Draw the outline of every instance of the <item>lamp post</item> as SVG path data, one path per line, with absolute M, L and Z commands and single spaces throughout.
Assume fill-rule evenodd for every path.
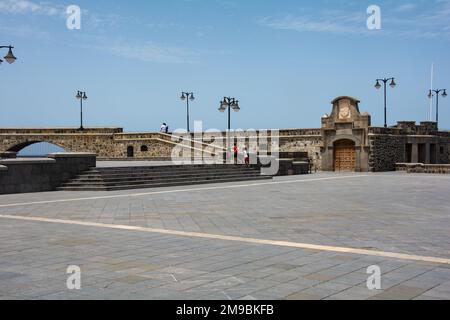
M 12 50 L 14 47 L 10 45 L 11 46 L 0 46 L 0 49 L 7 48 L 9 49 L 8 53 L 4 58 L 9 64 L 13 64 L 17 59 L 14 55 L 12 51 Z M 4 61 L 0 59 L 0 64 Z
M 381 86 L 380 82 L 381 80 L 384 84 L 384 127 L 387 128 L 387 82 L 390 81 L 392 82 L 390 84 L 391 88 L 395 88 L 396 87 L 395 78 L 385 78 L 383 79 L 377 79 L 376 82 L 375 88 L 380 90 Z
M 88 98 L 86 94 L 86 92 L 78 91 L 76 97 L 79 101 L 80 99 L 80 120 L 81 122 L 79 130 L 82 131 L 84 130 L 83 123 L 83 100 L 87 100 Z
M 220 103 L 219 111 L 223 113 L 224 112 L 228 109 L 228 131 L 232 130 L 231 129 L 231 109 L 233 109 L 233 111 L 238 112 L 240 111 L 239 101 L 234 98 L 226 97 L 224 97 L 224 98 Z
M 195 99 L 194 94 L 191 92 L 182 92 L 181 98 L 179 98 L 183 101 L 186 100 L 187 108 L 187 128 L 188 134 L 190 131 L 190 120 L 189 105 L 189 101 L 194 101 Z
M 229 97 L 224 97 L 224 98 L 220 103 L 219 111 L 223 113 L 224 112 L 228 109 L 228 125 L 227 138 L 228 150 L 231 151 L 231 147 L 229 139 L 231 137 L 229 137 L 231 129 L 231 109 L 233 109 L 233 111 L 238 112 L 240 111 L 239 101 L 237 99 Z
M 447 97 L 446 89 L 441 89 L 435 90 L 431 89 L 429 92 L 428 96 L 431 100 L 432 99 L 434 95 L 432 94 L 435 93 L 436 95 L 436 122 L 439 129 L 439 95 L 442 95 L 443 98 Z

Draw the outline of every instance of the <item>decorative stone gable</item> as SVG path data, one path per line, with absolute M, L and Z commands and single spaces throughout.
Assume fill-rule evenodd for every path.
M 360 114 L 359 105 L 360 101 L 355 98 L 347 96 L 342 96 L 332 100 L 332 110 L 330 115 L 326 114 L 322 119 L 322 134 L 323 138 L 322 163 L 322 169 L 328 171 L 338 170 L 361 171 L 368 171 L 368 155 L 369 151 L 368 136 L 368 129 L 371 124 L 371 116 L 367 113 Z

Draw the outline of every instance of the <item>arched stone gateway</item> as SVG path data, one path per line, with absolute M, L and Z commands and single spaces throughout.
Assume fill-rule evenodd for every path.
M 341 96 L 332 101 L 333 108 L 330 115 L 325 115 L 322 119 L 322 135 L 323 139 L 322 160 L 322 169 L 326 171 L 349 171 L 364 172 L 369 171 L 369 153 L 370 149 L 368 136 L 371 119 L 370 115 L 366 113 L 361 114 L 359 110 L 359 100 L 346 96 Z

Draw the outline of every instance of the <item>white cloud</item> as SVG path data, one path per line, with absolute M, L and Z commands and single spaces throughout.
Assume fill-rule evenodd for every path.
M 29 15 L 42 16 L 46 18 L 49 17 L 61 20 L 65 20 L 68 16 L 66 11 L 68 6 L 64 5 L 52 5 L 47 2 L 34 2 L 26 0 L 0 0 L 0 14 L 7 14 L 9 15 L 14 14 Z M 116 14 L 100 13 L 102 14 L 94 13 L 87 9 L 82 8 L 82 28 L 92 31 L 99 32 L 105 32 L 112 28 L 118 28 L 123 19 L 120 15 Z M 17 28 L 21 28 L 23 26 L 18 24 Z
M 420 13 L 410 15 L 406 17 L 393 15 L 389 16 L 385 19 L 386 24 L 389 25 L 395 35 L 423 38 L 435 38 L 439 37 L 442 39 L 450 39 L 449 25 L 450 17 L 450 2 L 439 0 L 420 10 Z
M 280 30 L 288 30 L 300 32 L 312 32 L 321 33 L 344 34 L 379 35 L 383 36 L 400 37 L 433 38 L 440 37 L 444 39 L 450 39 L 449 25 L 450 17 L 450 1 L 446 0 L 436 0 L 426 5 L 422 3 L 423 9 L 419 4 L 405 3 L 392 8 L 386 7 L 382 7 L 382 30 L 378 31 L 369 31 L 366 27 L 366 23 L 368 16 L 365 12 L 360 12 L 353 10 L 336 10 L 332 11 L 328 10 L 313 11 L 295 15 L 290 14 L 281 17 L 266 17 L 258 21 L 260 25 Z
M 366 24 L 366 18 L 363 14 L 353 13 L 346 13 L 339 11 L 328 11 L 314 16 L 310 15 L 300 15 L 298 16 L 288 15 L 282 18 L 272 18 L 268 17 L 260 19 L 259 23 L 262 25 L 281 30 L 290 30 L 300 32 L 318 32 L 325 33 L 348 34 L 358 34 L 367 33 Z
M 109 31 L 112 28 L 117 28 L 125 18 L 117 14 L 110 14 L 104 13 L 98 14 L 86 9 L 82 9 L 82 28 L 85 28 L 92 32 L 80 34 L 80 41 L 77 45 L 88 49 L 101 50 L 113 55 L 119 56 L 124 58 L 156 63 L 193 63 L 198 61 L 199 53 L 189 49 L 163 45 L 154 43 L 134 44 L 128 44 L 121 42 L 113 42 L 113 44 L 100 44 L 106 43 L 105 38 L 99 35 Z M 52 5 L 45 2 L 36 2 L 25 0 L 0 0 L 0 14 L 10 14 L 32 15 L 51 16 L 60 19 L 66 17 L 66 7 L 62 5 Z M 32 27 L 23 24 L 14 26 L 3 26 L 0 22 L 0 34 L 12 34 L 23 37 L 31 37 L 48 38 L 48 33 L 39 31 Z M 127 20 L 133 21 L 129 17 Z
M 61 6 L 52 6 L 48 4 L 34 2 L 26 0 L 0 0 L 0 13 L 5 13 L 24 14 L 28 13 L 37 14 L 41 14 L 51 16 L 55 16 L 64 13 L 64 8 Z
M 417 8 L 417 4 L 411 3 L 407 3 L 403 4 L 394 9 L 394 11 L 399 12 L 408 12 L 413 10 Z
M 199 54 L 198 53 L 188 49 L 168 46 L 161 45 L 153 43 L 149 43 L 141 45 L 132 45 L 122 44 L 106 46 L 99 46 L 95 48 L 104 50 L 112 54 L 126 58 L 148 62 L 161 63 L 194 63 Z

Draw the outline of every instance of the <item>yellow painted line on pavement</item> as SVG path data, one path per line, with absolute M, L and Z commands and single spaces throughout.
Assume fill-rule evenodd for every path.
M 362 255 L 413 261 L 425 262 L 450 265 L 450 259 L 409 254 L 362 249 L 311 244 L 283 241 L 279 241 L 233 236 L 183 231 L 159 229 L 144 227 L 109 224 L 69 220 L 52 219 L 48 218 L 30 217 L 6 215 L 0 215 L 0 218 L 14 220 L 51 223 L 92 227 L 121 230 L 145 232 L 184 237 L 209 239 L 240 242 L 262 245 L 268 245 L 318 251 L 324 251 Z

